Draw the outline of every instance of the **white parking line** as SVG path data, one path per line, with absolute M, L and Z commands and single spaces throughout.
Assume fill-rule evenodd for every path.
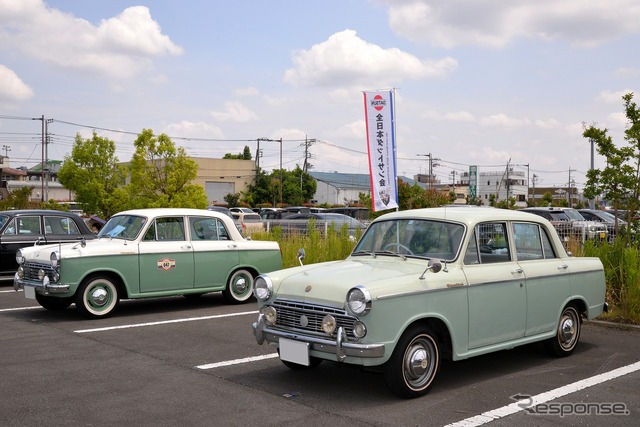
M 23 290 L 21 289 L 17 291 L 13 289 L 9 290 L 4 290 L 0 291 L 0 293 L 8 293 L 23 292 Z
M 99 332 L 120 329 L 124 329 L 142 327 L 161 325 L 175 323 L 215 319 L 220 318 L 240 316 L 259 313 L 256 311 L 248 311 L 250 312 L 245 312 L 225 314 L 192 318 L 186 318 L 163 321 L 151 322 L 136 324 L 123 325 L 107 327 L 78 330 L 73 331 L 76 333 L 80 333 Z
M 578 381 L 531 397 L 532 401 L 527 400 L 526 406 L 518 402 L 492 410 L 476 416 L 472 417 L 450 424 L 444 427 L 476 427 L 508 416 L 524 410 L 525 408 L 531 408 L 558 398 L 578 391 L 631 373 L 640 370 L 640 362 L 635 363 L 601 374 Z
M 262 360 L 274 358 L 278 357 L 278 353 L 273 353 L 261 356 L 250 357 L 214 363 L 207 364 L 196 366 L 197 369 L 201 369 L 203 370 L 216 368 L 221 367 L 228 366 Z
M 19 311 L 23 310 L 27 310 L 41 308 L 43 307 L 39 306 L 31 306 L 29 307 L 22 307 L 14 308 L 0 309 L 0 312 Z

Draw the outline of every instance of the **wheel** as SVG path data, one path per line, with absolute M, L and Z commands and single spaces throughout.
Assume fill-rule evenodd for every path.
M 233 273 L 229 280 L 226 288 L 223 292 L 223 295 L 227 302 L 234 304 L 246 303 L 251 298 L 252 293 L 254 277 L 248 270 L 240 269 Z
M 557 328 L 556 335 L 544 343 L 547 349 L 553 356 L 562 357 L 570 355 L 574 350 L 579 340 L 581 329 L 581 320 L 579 312 L 574 305 L 568 305 L 563 311 L 560 317 Z
M 63 310 L 67 308 L 71 305 L 71 301 L 66 298 L 60 298 L 42 295 L 36 292 L 36 299 L 40 305 L 44 308 L 48 310 L 55 311 L 59 311 Z
M 98 318 L 107 316 L 116 308 L 119 302 L 118 288 L 110 278 L 103 276 L 95 276 L 85 280 L 76 292 L 76 307 L 78 311 L 87 317 L 92 318 Z
M 402 249 L 406 251 L 406 253 L 410 255 L 414 255 L 410 248 L 402 244 L 393 242 L 384 246 L 383 250 L 390 250 L 391 247 L 395 247 L 399 249 L 398 250 Z
M 390 358 L 384 366 L 384 376 L 387 384 L 393 393 L 403 398 L 413 398 L 421 396 L 427 393 L 439 370 L 440 364 L 440 353 L 438 341 L 429 329 L 423 326 L 415 325 L 407 330 L 399 340 Z

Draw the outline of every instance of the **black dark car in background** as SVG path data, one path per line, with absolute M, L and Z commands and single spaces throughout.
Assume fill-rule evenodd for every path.
M 0 280 L 12 279 L 18 268 L 15 258 L 17 250 L 20 248 L 37 244 L 41 245 L 55 243 L 63 243 L 93 239 L 95 235 L 80 216 L 75 213 L 51 210 L 10 210 L 8 211 L 0 211 Z

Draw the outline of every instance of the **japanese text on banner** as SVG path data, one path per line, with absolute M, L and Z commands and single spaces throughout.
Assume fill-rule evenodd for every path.
M 398 208 L 397 191 L 396 159 L 393 103 L 393 91 L 383 92 L 364 92 L 366 129 L 371 188 L 372 206 L 373 211 Z

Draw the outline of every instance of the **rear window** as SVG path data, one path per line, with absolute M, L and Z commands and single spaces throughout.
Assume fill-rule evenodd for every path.
M 248 222 L 262 222 L 262 219 L 260 215 L 256 214 L 245 214 L 243 218 L 243 221 Z

